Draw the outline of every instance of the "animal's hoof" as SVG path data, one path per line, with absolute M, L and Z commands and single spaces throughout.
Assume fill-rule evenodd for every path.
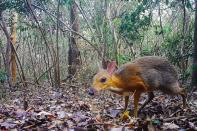
M 125 111 L 120 115 L 120 119 L 123 121 L 125 121 L 130 118 L 129 113 L 129 111 Z

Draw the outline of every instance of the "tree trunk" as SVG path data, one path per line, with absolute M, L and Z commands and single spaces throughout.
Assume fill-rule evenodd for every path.
M 16 72 L 17 68 L 16 61 L 16 57 L 13 49 L 11 47 L 11 64 L 10 62 L 11 66 L 11 70 L 12 80 L 12 85 L 14 85 L 16 81 Z M 11 31 L 11 35 L 10 39 L 11 37 L 11 42 L 15 48 L 16 42 L 16 34 L 17 20 L 17 13 L 15 12 L 13 12 L 12 22 Z
M 76 34 L 72 32 L 70 38 L 69 37 L 69 42 L 68 59 L 68 75 L 69 75 L 68 77 L 70 81 L 71 81 L 74 76 L 79 68 L 81 64 L 80 59 L 80 52 L 77 46 L 77 39 L 78 39 Z M 74 1 L 75 0 L 73 0 L 71 5 L 70 14 L 70 24 L 72 25 L 71 27 L 74 31 L 79 32 L 79 21 L 77 11 L 77 6 Z
M 7 27 L 7 26 L 4 19 L 2 12 L 0 12 L 0 17 L 2 24 L 1 22 L 1 27 L 7 39 L 7 42 L 5 56 L 5 67 L 7 74 L 7 81 L 9 85 L 10 87 L 11 85 L 11 79 L 10 64 L 10 52 L 11 48 L 10 43 L 11 45 L 10 37 Z
M 59 57 L 59 22 L 60 14 L 59 10 L 60 6 L 60 0 L 58 0 L 57 13 L 57 23 L 56 28 L 57 26 L 56 33 L 56 53 L 55 62 L 56 60 L 55 65 L 55 85 L 56 87 L 60 87 L 60 72 Z
M 195 0 L 195 9 L 196 7 L 195 14 L 195 23 L 194 38 L 194 43 L 193 58 L 193 65 L 192 80 L 192 86 L 194 89 L 195 91 L 197 88 L 197 0 Z

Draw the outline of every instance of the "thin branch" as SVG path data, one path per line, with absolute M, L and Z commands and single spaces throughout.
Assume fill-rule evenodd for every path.
M 74 2 L 82 15 L 86 22 L 92 34 L 94 34 L 93 30 L 88 20 L 87 21 L 87 16 L 86 18 L 85 14 L 81 8 L 75 0 Z M 94 36 L 93 35 L 94 40 L 96 40 Z
M 8 80 L 7 79 L 9 86 L 13 85 L 11 83 L 11 79 L 10 64 L 10 56 L 11 50 L 10 46 L 11 42 L 10 35 L 7 29 L 7 26 L 4 19 L 2 12 L 0 12 L 0 18 L 2 22 L 2 24 L 0 24 L 1 27 L 7 39 L 6 49 L 5 60 L 5 68 L 7 72 L 7 76 Z
M 180 116 L 168 118 L 163 119 L 164 122 L 167 122 L 180 119 L 189 118 L 194 117 L 195 119 L 195 115 L 190 115 L 188 116 Z
M 26 0 L 28 6 L 30 11 L 31 11 L 31 13 L 35 21 L 36 22 L 42 36 L 44 40 L 44 42 L 49 51 L 50 55 L 51 55 L 52 61 L 54 61 L 53 56 L 52 54 L 49 46 L 47 40 L 45 36 L 45 34 L 39 23 L 35 14 L 34 13 L 33 8 L 32 10 L 32 5 L 29 0 Z M 53 50 L 52 49 L 53 53 L 54 54 L 55 54 Z
M 160 2 L 158 6 L 159 8 L 158 10 L 159 16 L 160 25 L 162 37 L 164 39 L 163 27 L 162 22 L 161 15 Z
M 91 44 L 93 43 L 81 34 L 80 33 L 75 31 L 68 26 L 67 24 L 60 20 L 58 20 L 59 22 L 65 26 L 66 26 L 67 29 L 64 29 L 60 27 L 60 28 L 63 32 L 67 32 L 66 31 L 74 33 L 79 36 L 83 39 L 90 45 L 92 46 L 94 50 L 96 50 L 99 56 L 101 57 L 102 56 L 101 51 L 95 46 L 97 45 Z M 57 19 L 57 17 L 56 16 L 52 14 L 48 11 L 47 10 L 40 7 L 36 5 L 32 4 L 30 4 L 36 8 L 41 10 L 48 14 L 48 15 L 53 17 L 53 18 Z
M 55 66 L 53 65 L 51 66 L 44 72 L 37 78 L 36 83 L 38 83 L 41 78 Z

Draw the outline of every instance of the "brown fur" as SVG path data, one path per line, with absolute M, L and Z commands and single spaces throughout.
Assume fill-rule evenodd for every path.
M 183 98 L 183 103 L 185 107 L 186 101 L 186 94 L 184 89 L 180 87 L 178 80 L 178 76 L 175 67 L 171 64 L 164 58 L 159 57 L 155 56 L 146 56 L 137 59 L 130 63 L 125 64 L 121 66 L 118 70 L 114 72 L 112 76 L 108 74 L 106 70 L 100 70 L 94 78 L 93 83 L 93 87 L 98 90 L 104 89 L 108 89 L 113 92 L 117 93 L 121 95 L 128 94 L 128 92 L 135 92 L 134 97 L 134 103 L 135 107 L 134 111 L 134 115 L 137 116 L 138 104 L 138 103 L 141 93 L 146 92 L 150 92 L 149 95 L 149 99 L 142 106 L 142 108 L 151 101 L 154 97 L 153 91 L 155 90 L 159 90 L 165 93 L 170 94 L 178 94 L 182 96 Z M 127 107 L 128 101 L 128 95 L 125 95 L 125 107 Z M 107 78 L 107 81 L 103 83 L 99 81 L 102 77 Z
M 147 91 L 160 90 L 166 93 L 172 93 L 176 94 L 181 90 L 179 87 L 178 80 L 178 76 L 176 71 L 173 65 L 169 63 L 166 59 L 160 57 L 152 56 L 146 56 L 137 59 L 131 63 L 126 64 L 120 67 L 114 74 L 114 75 L 120 79 L 122 83 L 126 83 L 123 85 L 127 87 L 120 87 L 123 88 L 133 88 L 133 84 L 138 82 L 139 81 L 143 82 L 146 86 L 144 91 Z

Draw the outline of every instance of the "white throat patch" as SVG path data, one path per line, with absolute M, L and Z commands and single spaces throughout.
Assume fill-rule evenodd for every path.
M 113 92 L 122 92 L 122 96 L 128 96 L 132 93 L 128 92 L 124 92 L 123 89 L 115 87 L 110 87 L 109 90 Z
M 109 89 L 113 91 L 120 92 L 124 91 L 123 90 L 123 89 L 115 87 L 110 87 Z

